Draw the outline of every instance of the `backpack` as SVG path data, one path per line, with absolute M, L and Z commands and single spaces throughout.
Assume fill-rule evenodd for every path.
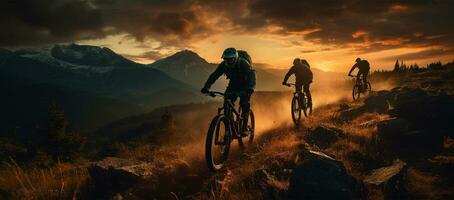
M 369 70 L 370 69 L 370 65 L 368 61 L 366 60 L 362 60 L 360 66 L 360 70 L 364 71 L 365 70 Z
M 241 50 L 236 51 L 238 52 L 238 55 L 239 57 L 245 59 L 252 67 L 252 61 L 251 56 L 246 52 L 248 51 Z

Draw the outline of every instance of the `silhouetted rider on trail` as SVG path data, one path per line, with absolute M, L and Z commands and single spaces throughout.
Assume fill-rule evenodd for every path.
M 361 60 L 359 57 L 358 59 L 357 57 L 356 62 L 352 67 L 348 74 L 348 76 L 351 76 L 351 74 L 355 68 L 358 68 L 359 70 L 357 74 L 357 81 L 359 81 L 361 76 L 362 76 L 363 84 L 366 85 L 367 85 L 367 77 L 369 73 L 370 67 L 370 65 L 368 61 L 366 60 Z
M 302 88 L 306 94 L 308 98 L 308 104 L 312 106 L 312 100 L 310 90 L 310 84 L 312 83 L 313 79 L 313 74 L 307 61 L 303 59 L 303 60 L 297 58 L 293 60 L 293 65 L 290 69 L 285 76 L 282 84 L 284 85 L 288 85 L 287 82 L 290 76 L 294 74 L 296 78 L 295 79 L 295 88 L 297 93 L 302 96 Z
M 223 61 L 219 64 L 217 68 L 209 77 L 204 86 L 200 91 L 205 94 L 209 92 L 209 89 L 216 80 L 222 75 L 226 75 L 229 82 L 227 88 L 225 92 L 226 98 L 232 100 L 230 101 L 235 102 L 238 97 L 240 98 L 240 106 L 243 111 L 242 115 L 244 119 L 248 119 L 249 112 L 250 108 L 250 98 L 254 90 L 256 83 L 256 79 L 255 72 L 252 68 L 250 63 L 244 58 L 239 56 L 238 51 L 234 48 L 228 48 L 224 50 L 222 57 Z M 247 124 L 248 123 L 244 123 L 243 130 L 246 130 Z

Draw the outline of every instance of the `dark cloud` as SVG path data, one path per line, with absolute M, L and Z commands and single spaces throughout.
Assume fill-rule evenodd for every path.
M 254 11 L 255 15 L 259 15 L 270 24 L 278 25 L 283 27 L 283 33 L 298 31 L 319 30 L 308 34 L 305 39 L 318 43 L 340 45 L 344 46 L 354 44 L 360 50 L 378 50 L 386 48 L 392 48 L 405 45 L 445 45 L 450 46 L 454 45 L 453 39 L 454 35 L 454 21 L 449 19 L 454 6 L 454 1 L 444 0 L 413 0 L 377 0 L 373 1 L 343 0 L 308 1 L 290 0 L 279 1 L 267 0 L 251 0 L 250 9 Z M 430 35 L 446 35 L 443 38 L 429 40 L 425 36 Z M 354 34 L 359 32 L 363 32 L 362 36 Z
M 148 37 L 152 37 L 164 42 L 177 43 L 202 35 L 210 30 L 195 9 L 193 1 L 163 0 L 159 1 L 155 0 L 84 0 L 7 0 L 0 3 L 0 26 L 2 30 L 0 34 L 0 46 L 39 45 L 60 42 L 72 42 L 76 40 L 100 38 L 110 34 L 125 33 L 140 41 Z
M 396 59 L 403 60 L 419 60 L 431 58 L 444 55 L 448 56 L 450 55 L 454 55 L 454 50 L 452 49 L 427 49 L 429 50 L 424 50 L 416 52 L 411 53 L 407 53 L 390 56 L 380 59 L 383 61 L 395 61 Z
M 264 33 L 270 25 L 281 28 L 271 34 L 301 34 L 302 40 L 342 47 L 353 47 L 359 51 L 374 51 L 399 47 L 420 46 L 441 46 L 452 49 L 454 45 L 454 20 L 451 20 L 454 1 L 448 0 L 372 0 L 368 1 L 354 0 L 284 0 L 280 1 L 270 0 L 236 0 L 224 1 L 202 0 L 18 0 L 7 0 L 0 3 L 0 25 L 3 29 L 0 33 L 0 46 L 33 45 L 76 41 L 81 39 L 100 38 L 110 34 L 123 33 L 140 41 L 150 37 L 161 42 L 166 46 L 187 47 L 192 41 L 205 38 L 211 34 L 228 31 L 234 33 L 255 32 Z M 212 17 L 218 17 L 214 23 Z M 298 42 L 293 45 L 303 44 Z
M 106 34 L 101 30 L 104 26 L 101 16 L 101 12 L 97 9 L 93 8 L 87 1 L 68 1 L 46 0 L 8 0 L 0 2 L 0 46 L 34 45 L 77 40 L 87 38 L 102 37 Z

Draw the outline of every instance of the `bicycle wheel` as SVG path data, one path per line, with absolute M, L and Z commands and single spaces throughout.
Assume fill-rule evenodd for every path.
M 220 170 L 224 165 L 224 163 L 227 159 L 229 153 L 231 138 L 229 120 L 223 115 L 219 115 L 212 119 L 207 135 L 205 149 L 205 155 L 207 164 L 209 169 L 213 171 Z
M 360 96 L 360 92 L 361 93 L 359 85 L 355 85 L 353 88 L 352 94 L 353 98 L 353 100 L 358 100 Z
M 295 125 L 298 126 L 300 122 L 301 118 L 301 109 L 299 103 L 300 105 L 297 94 L 296 96 L 295 94 L 292 100 L 291 107 L 291 111 L 292 119 Z
M 306 94 L 304 94 L 303 103 L 304 107 L 303 105 L 303 111 L 305 116 L 308 117 L 310 114 L 311 116 L 312 110 L 312 104 L 310 104 L 309 106 L 308 101 L 309 103 L 308 98 Z
M 248 116 L 247 125 L 247 130 L 248 136 L 244 137 L 240 137 L 238 140 L 240 148 L 245 149 L 251 145 L 252 145 L 254 137 L 255 127 L 255 118 L 252 110 L 251 109 Z

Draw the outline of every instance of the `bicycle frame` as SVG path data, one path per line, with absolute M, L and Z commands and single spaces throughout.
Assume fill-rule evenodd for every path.
M 293 95 L 298 97 L 301 98 L 299 95 L 298 91 L 295 90 L 293 93 Z M 292 83 L 288 83 L 287 86 L 291 87 L 292 86 L 296 86 L 296 84 Z M 301 91 L 302 97 L 306 96 L 306 92 L 305 94 L 304 90 Z
M 209 92 L 209 96 L 215 97 L 216 95 L 223 96 L 224 100 L 223 106 L 219 108 L 218 109 L 217 114 L 219 115 L 224 114 L 229 120 L 228 124 L 229 122 L 230 129 L 235 135 L 238 134 L 238 128 L 239 124 L 236 124 L 241 120 L 243 120 L 243 118 L 240 113 L 240 112 L 236 110 L 234 105 L 232 101 L 231 100 L 226 98 L 226 94 L 219 92 Z M 218 141 L 217 134 L 215 139 L 216 143 Z M 231 116 L 232 113 L 235 117 Z M 233 120 L 236 119 L 238 120 Z

